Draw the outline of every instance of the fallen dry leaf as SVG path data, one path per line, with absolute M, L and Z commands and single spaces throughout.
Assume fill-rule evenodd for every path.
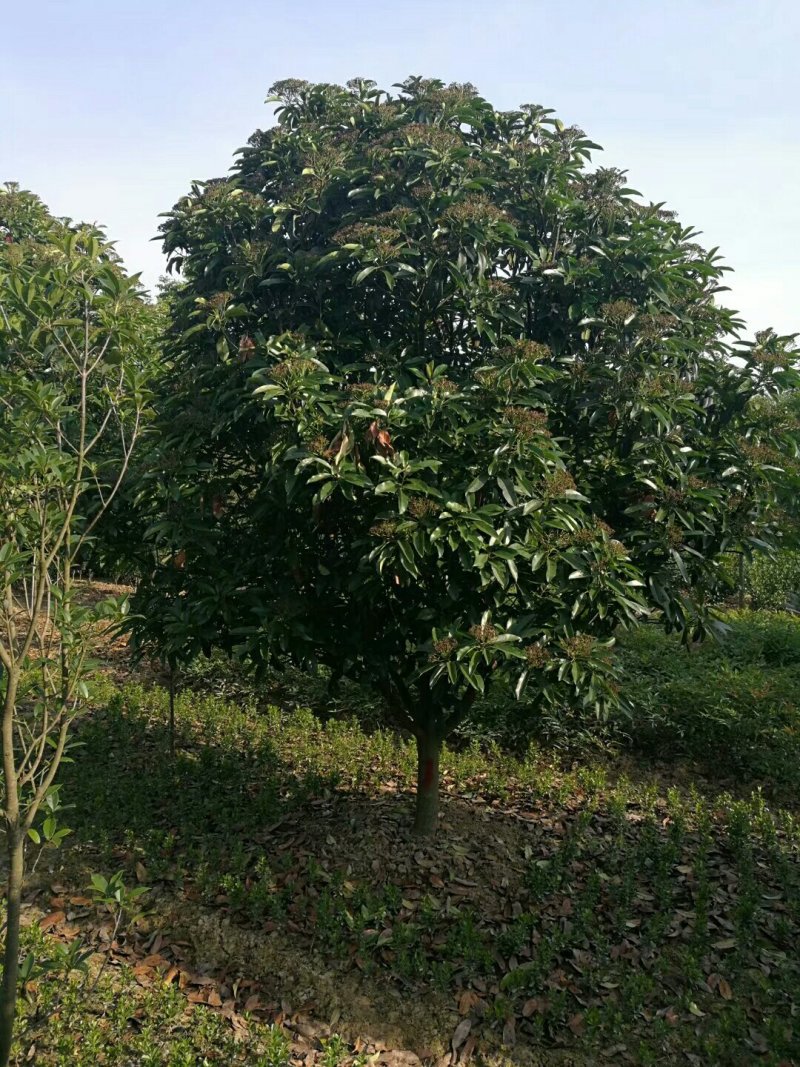
M 471 990 L 466 990 L 460 996 L 458 1000 L 458 1009 L 460 1015 L 465 1016 L 469 1014 L 478 1004 L 482 1003 L 482 999 L 478 994 Z
M 525 1001 L 522 1008 L 522 1013 L 523 1017 L 528 1018 L 536 1013 L 542 1013 L 546 1010 L 547 1004 L 546 998 L 538 997 L 534 997 Z
M 46 932 L 52 929 L 56 926 L 65 921 L 66 917 L 64 911 L 58 910 L 53 912 L 52 912 L 39 921 L 39 926 L 41 931 Z
M 456 1028 L 451 1039 L 451 1045 L 453 1052 L 457 1052 L 466 1040 L 470 1032 L 472 1024 L 471 1019 L 463 1019 Z
M 377 1062 L 388 1067 L 422 1067 L 422 1062 L 418 1056 L 414 1052 L 407 1050 L 386 1050 L 380 1054 Z
M 147 956 L 141 961 L 142 965 L 149 967 L 167 966 L 168 962 L 163 956 L 158 953 L 154 953 Z
M 506 1020 L 503 1029 L 502 1042 L 505 1047 L 513 1047 L 516 1043 L 516 1025 L 514 1016 L 509 1016 Z
M 574 1013 L 568 1021 L 568 1027 L 576 1036 L 580 1036 L 583 1034 L 585 1025 L 583 1013 Z
M 465 1067 L 470 1061 L 477 1045 L 477 1039 L 475 1035 L 471 1034 L 465 1043 L 461 1051 L 459 1058 L 459 1064 Z

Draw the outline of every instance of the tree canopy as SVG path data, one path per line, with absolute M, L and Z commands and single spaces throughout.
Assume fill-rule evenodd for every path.
M 157 504 L 153 532 L 163 562 L 139 589 L 137 636 L 176 660 L 213 644 L 239 650 L 258 665 L 279 656 L 366 678 L 384 693 L 390 714 L 419 738 L 421 778 L 420 829 L 432 826 L 438 745 L 490 683 L 502 679 L 551 701 L 578 699 L 601 709 L 617 695 L 607 652 L 616 627 L 655 617 L 690 636 L 705 629 L 722 551 L 770 542 L 776 526 L 775 471 L 795 451 L 795 421 L 775 418 L 770 401 L 797 382 L 790 340 L 764 331 L 753 344 L 733 341 L 741 322 L 720 303 L 725 267 L 661 204 L 644 202 L 619 170 L 591 166 L 595 143 L 539 105 L 499 112 L 471 86 L 411 77 L 392 95 L 361 78 L 343 87 L 290 80 L 274 86 L 277 125 L 253 134 L 228 177 L 194 185 L 163 223 L 164 246 L 181 278 L 171 298 L 171 359 L 157 420 L 160 452 L 146 496 Z

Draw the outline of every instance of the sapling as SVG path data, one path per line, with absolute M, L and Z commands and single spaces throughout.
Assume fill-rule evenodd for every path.
M 148 312 L 136 279 L 127 277 L 101 232 L 51 219 L 35 198 L 12 187 L 0 192 L 0 228 L 6 231 L 0 249 L 0 678 L 2 765 L 2 810 L 7 858 L 6 921 L 0 1013 L 0 1066 L 10 1061 L 19 973 L 20 923 L 26 844 L 58 843 L 68 830 L 57 822 L 56 776 L 66 752 L 72 723 L 86 706 L 93 644 L 124 613 L 124 596 L 87 604 L 74 577 L 82 554 L 122 484 L 138 437 L 146 397 L 141 352 L 148 343 Z M 34 232 L 23 230 L 19 201 L 26 199 L 42 223 Z

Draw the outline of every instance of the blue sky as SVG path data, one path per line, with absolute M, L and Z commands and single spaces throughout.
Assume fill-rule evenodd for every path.
M 373 78 L 385 88 L 412 73 L 474 83 L 500 109 L 532 101 L 554 108 L 567 123 L 576 123 L 605 148 L 602 162 L 628 168 L 630 183 L 650 199 L 666 201 L 735 267 L 729 300 L 756 329 L 770 324 L 781 332 L 800 330 L 800 182 L 800 7 L 795 0 L 438 0 L 282 0 L 114 0 L 35 0 L 3 7 L 4 50 L 0 74 L 0 180 L 15 180 L 39 193 L 56 213 L 104 223 L 131 270 L 141 270 L 149 285 L 164 270 L 155 236 L 157 220 L 195 180 L 223 174 L 251 131 L 271 121 L 263 100 L 271 83 L 287 76 L 342 82 L 355 75 Z

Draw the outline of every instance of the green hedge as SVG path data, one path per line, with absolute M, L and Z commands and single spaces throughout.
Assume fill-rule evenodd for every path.
M 745 588 L 752 608 L 772 610 L 794 609 L 800 605 L 800 552 L 792 550 L 782 550 L 772 557 L 765 554 L 756 557 L 745 565 Z

